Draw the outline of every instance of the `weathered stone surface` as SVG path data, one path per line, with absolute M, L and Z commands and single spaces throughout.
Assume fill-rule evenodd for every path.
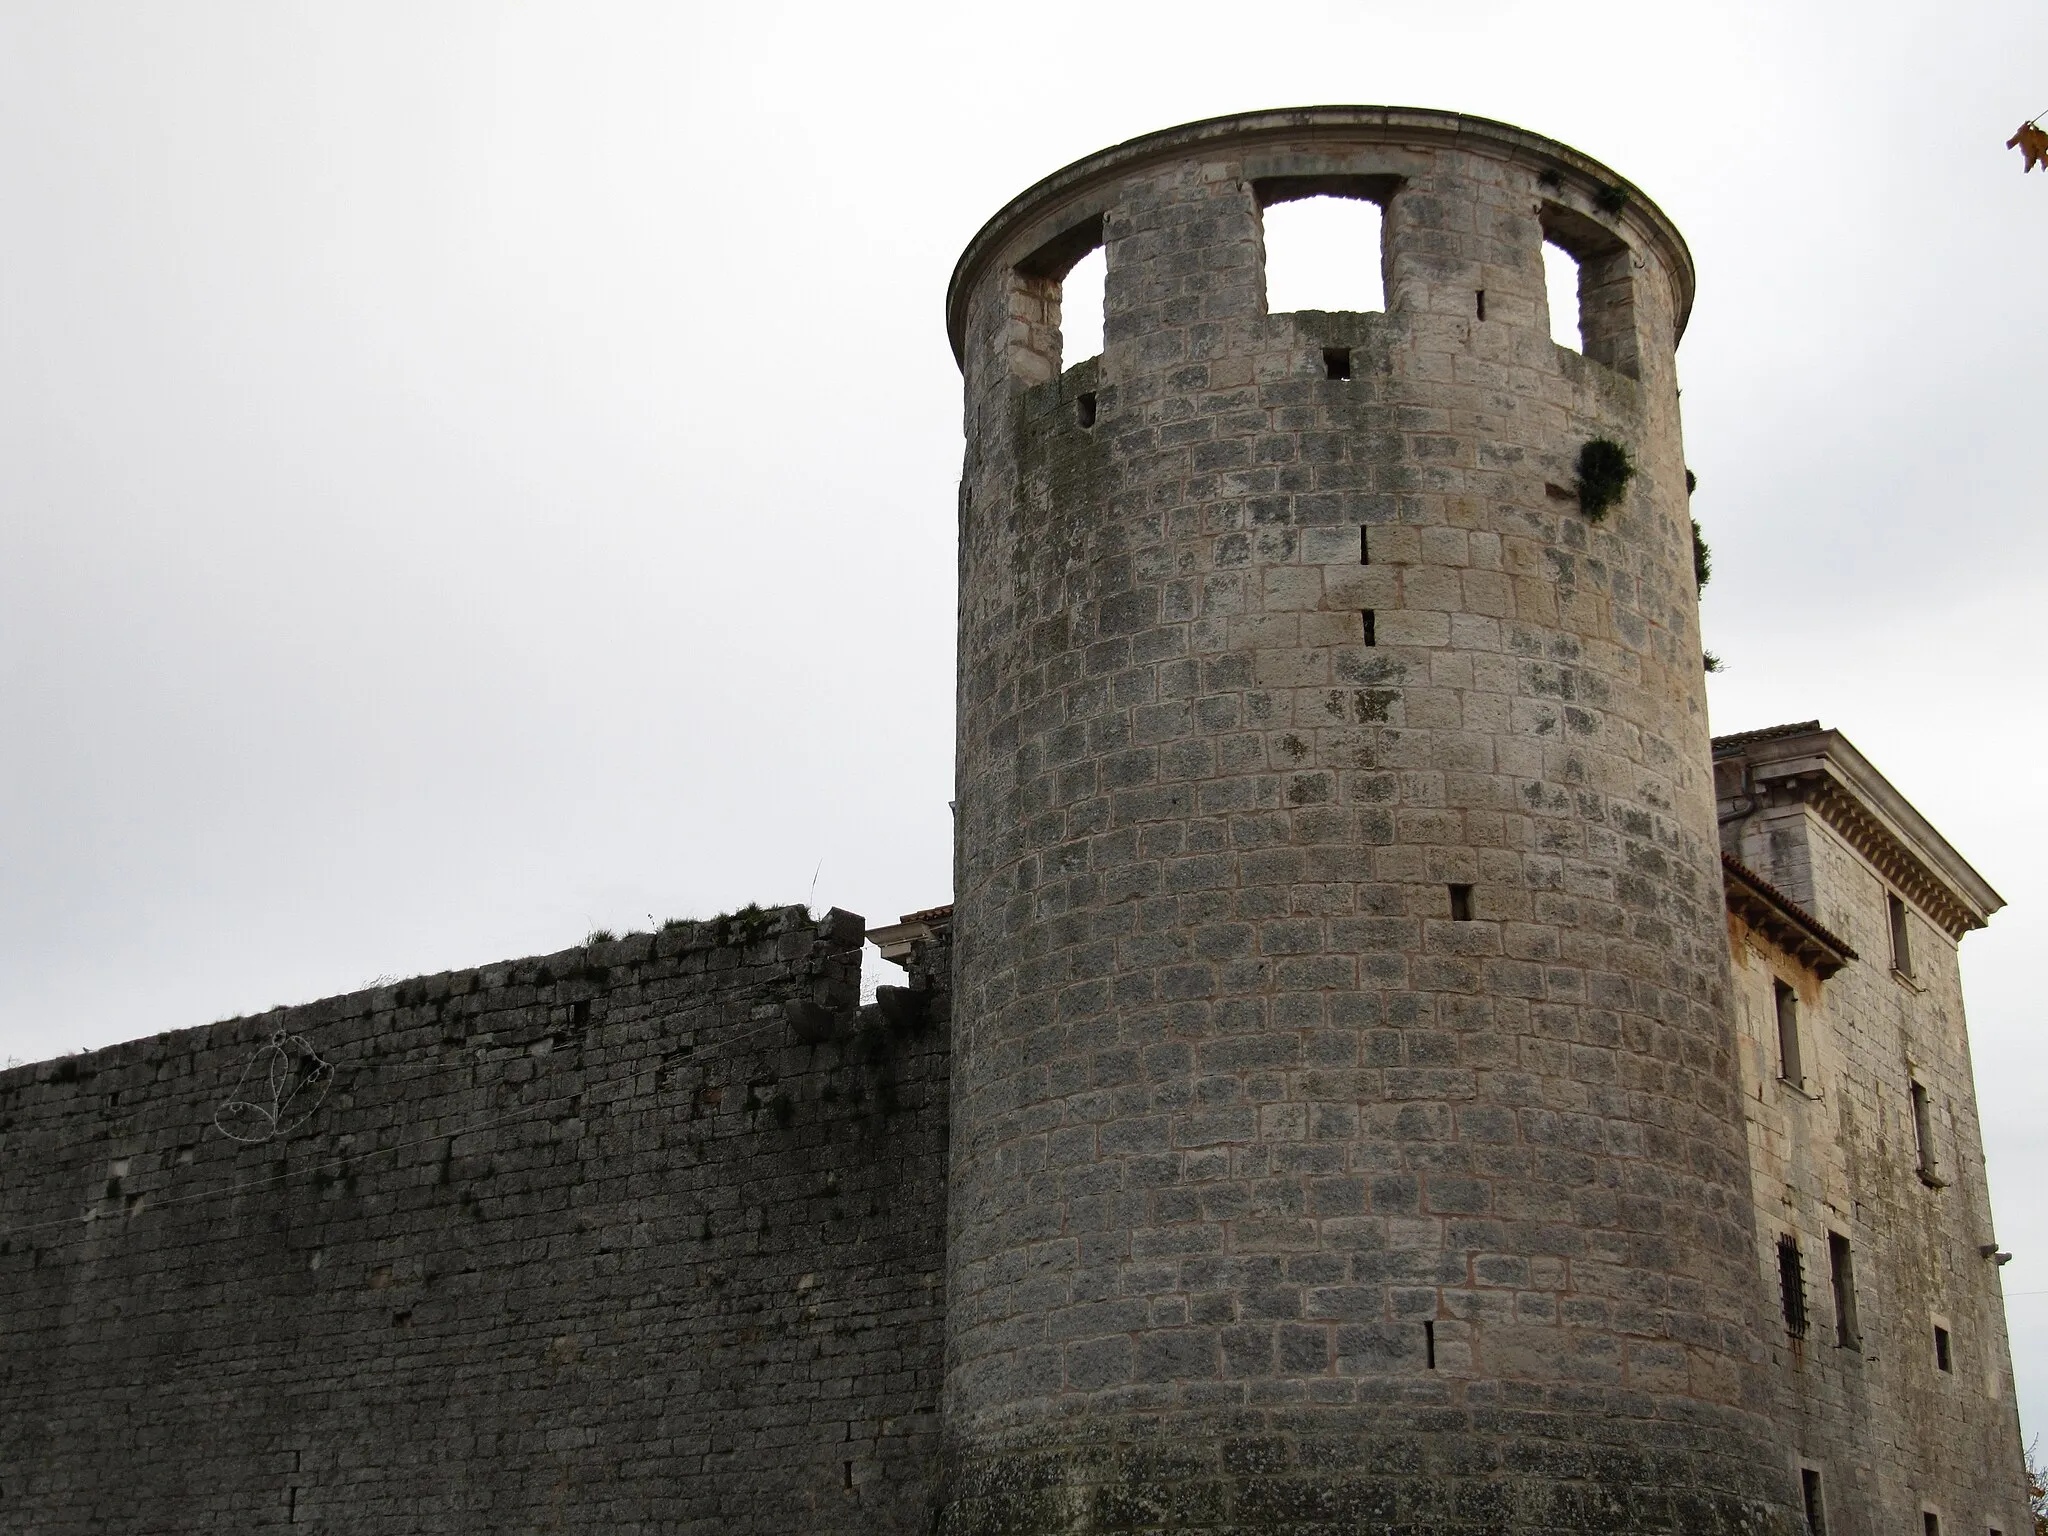
M 1442 114 L 1333 109 L 1217 120 L 1106 151 L 1025 194 L 976 238 L 956 275 L 951 305 L 967 390 L 959 692 L 956 1016 L 946 1409 L 952 1530 L 1766 1530 L 1790 1518 L 1797 1486 L 1771 1442 L 1752 1211 L 1737 1086 L 1691 544 L 1672 352 L 1692 281 L 1682 241 L 1647 200 L 1575 152 L 1516 130 Z M 1386 314 L 1266 313 L 1261 205 L 1332 189 L 1383 202 Z M 1061 370 L 1058 277 L 1098 237 L 1108 250 L 1104 355 Z M 1544 320 L 1545 235 L 1578 250 L 1590 357 L 1553 345 Z M 1595 523 L 1569 492 L 1580 447 L 1595 437 L 1624 443 L 1639 471 L 1620 506 Z M 1166 1473 L 1134 1464 L 1146 1445 L 1172 1460 Z
M 1094 156 L 1025 194 L 969 248 L 949 302 L 968 387 L 962 554 L 957 910 L 933 907 L 872 935 L 909 981 L 857 1007 L 862 919 L 789 907 L 420 980 L 0 1074 L 0 1531 L 920 1533 L 1756 1533 L 1798 1529 L 1809 1490 L 1840 1532 L 2026 1530 L 2015 1414 L 1954 945 L 1999 899 L 1840 736 L 1806 724 L 1708 742 L 1672 354 L 1690 293 L 1690 258 L 1661 213 L 1599 165 L 1518 129 L 1443 114 L 1324 108 L 1196 124 Z M 1333 190 L 1383 203 L 1386 314 L 1266 313 L 1261 206 Z M 1060 274 L 1107 240 L 1107 351 L 1061 368 Z M 1541 240 L 1580 256 L 1583 356 L 1548 340 Z M 1571 482 L 1592 437 L 1625 443 L 1638 469 L 1620 505 L 1589 520 Z M 1839 1330 L 1826 1275 L 1836 1240 L 1854 1250 L 1859 1326 Z M 1785 1242 L 1801 1257 L 1804 1333 L 1781 1301 Z M 1799 1071 L 1785 1069 L 1778 989 L 1798 1002 Z M 1891 965 L 1894 912 L 1913 958 Z
M 0 1530 L 166 1533 L 303 1526 L 330 1532 L 927 1531 L 940 1389 L 946 1064 L 944 1000 L 892 1023 L 857 1004 L 860 919 L 792 908 L 408 983 L 0 1073 Z M 324 1103 L 301 1128 L 265 1145 L 237 1145 L 213 1128 L 215 1108 L 277 1030 L 301 1036 L 335 1069 Z M 799 1041 L 785 1004 L 840 1006 L 848 1028 L 836 1044 Z
M 1758 1265 L 1780 1303 L 1768 1332 L 1785 1460 L 1817 1481 L 1829 1531 L 1924 1531 L 1928 1511 L 1949 1531 L 2027 1531 L 2017 1411 L 1964 1013 L 1956 944 L 2003 903 L 1840 734 L 1808 724 L 1716 742 L 1724 847 L 1850 948 L 1854 958 L 1834 972 L 1777 925 L 1730 916 L 1734 998 L 1757 1209 Z M 1847 1328 L 1832 1284 L 1831 1238 L 1847 1245 L 1853 1294 Z M 1793 1060 L 1788 1064 L 1779 1026 L 1781 988 L 1790 995 Z M 1928 1142 L 1923 1149 L 1915 1112 L 1915 1086 L 1924 1096 Z M 1779 1245 L 1791 1243 L 1798 1269 L 1784 1276 Z M 1903 923 L 1903 953 L 1894 952 L 1893 911 Z M 1947 1362 L 1936 1348 L 1936 1328 L 1946 1334 Z

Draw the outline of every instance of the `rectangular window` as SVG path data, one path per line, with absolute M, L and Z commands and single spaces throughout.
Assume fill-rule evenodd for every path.
M 1805 1084 L 1801 1047 L 1798 999 L 1794 989 L 1781 980 L 1773 980 L 1782 1078 L 1793 1086 L 1803 1088 Z
M 1473 916 L 1473 887 L 1468 884 L 1451 884 L 1449 888 L 1451 918 L 1455 921 L 1471 921 Z
M 1547 241 L 1542 248 L 1550 333 L 1554 344 L 1578 351 L 1583 347 L 1581 311 L 1581 269 L 1578 259 L 1559 245 Z
M 1830 1276 L 1836 1319 L 1837 1346 L 1848 1348 L 1860 1348 L 1860 1333 L 1857 1325 L 1855 1287 L 1850 1240 L 1841 1234 L 1830 1232 L 1829 1237 Z
M 1538 211 L 1544 237 L 1543 260 L 1553 339 L 1560 345 L 1583 352 L 1586 357 L 1634 378 L 1640 375 L 1634 299 L 1635 269 L 1642 260 L 1600 220 L 1547 201 Z
M 1006 330 L 1011 375 L 1028 384 L 1040 384 L 1058 377 L 1065 368 L 1101 351 L 1106 281 L 1103 215 L 1098 214 L 1062 231 L 1016 264 L 1010 273 Z
M 1308 186 L 1283 178 L 1261 183 L 1257 189 L 1262 210 L 1267 312 L 1369 312 L 1385 310 L 1383 215 L 1376 197 L 1384 197 L 1388 189 L 1382 186 Z
M 1100 354 L 1103 348 L 1106 281 L 1106 248 L 1100 244 L 1084 255 L 1061 277 L 1056 318 L 1061 334 L 1061 368 Z
M 1950 1332 L 1944 1327 L 1936 1325 L 1934 1329 L 1935 1356 L 1938 1369 L 1943 1372 L 1953 1372 Z
M 1893 970 L 1907 977 L 1913 976 L 1906 905 L 1897 894 L 1887 893 L 1887 902 Z
M 1801 1477 L 1807 1530 L 1814 1536 L 1825 1536 L 1826 1528 L 1822 1497 L 1821 1473 L 1814 1468 L 1802 1468 Z
M 1917 1170 L 1924 1181 L 1931 1183 L 1939 1183 L 1931 1108 L 1931 1099 L 1925 1086 L 1916 1079 L 1910 1082 L 1911 1107 L 1916 1140 Z
M 1923 1536 L 1941 1536 L 1941 1525 L 1939 1515 L 1932 1511 L 1923 1511 Z
M 1778 1240 L 1778 1259 L 1782 1309 L 1786 1328 L 1794 1337 L 1804 1337 L 1807 1331 L 1807 1317 L 1801 1252 L 1795 1235 L 1785 1234 Z

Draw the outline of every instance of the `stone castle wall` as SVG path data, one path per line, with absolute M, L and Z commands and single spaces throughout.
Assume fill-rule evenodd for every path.
M 1726 994 L 1727 960 L 1673 349 L 1691 284 L 1683 243 L 1639 193 L 1549 140 L 1448 114 L 1318 108 L 1192 125 L 1095 155 L 1017 198 L 968 248 L 951 300 L 968 406 L 961 516 L 957 1002 L 947 1424 L 955 1532 L 1087 1529 L 1102 1513 L 1190 1530 L 1754 1530 L 1789 1513 L 1792 1484 L 1769 1450 L 1752 1217 Z M 1268 314 L 1263 281 L 1262 207 L 1332 191 L 1383 206 L 1386 314 Z M 1096 242 L 1107 254 L 1105 352 L 1076 366 L 1060 356 L 1060 275 Z M 1626 443 L 1640 470 L 1626 502 L 1596 524 L 1571 493 L 1580 446 L 1599 436 Z M 1541 251 L 1547 237 L 1580 253 L 1586 356 L 1549 339 Z
M 792 908 L 415 981 L 0 1073 L 0 1531 L 144 1536 L 289 1527 L 329 1532 L 925 1532 L 940 1390 L 947 1064 L 942 957 L 925 956 L 920 987 L 857 1013 L 861 919 Z M 263 1049 L 277 1031 L 300 1037 L 334 1068 L 317 1114 L 262 1145 L 228 1140 L 214 1119 L 253 1059 L 259 1070 L 240 1096 L 268 1104 Z

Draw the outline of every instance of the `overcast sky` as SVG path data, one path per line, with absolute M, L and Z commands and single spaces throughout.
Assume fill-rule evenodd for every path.
M 1979 4 L 1118 4 L 1045 8 L 598 4 L 0 4 L 0 1059 L 43 1057 L 404 976 L 573 945 L 589 930 L 810 898 L 883 920 L 949 898 L 954 488 L 960 457 L 958 380 L 941 324 L 944 282 L 963 243 L 1013 193 L 1079 155 L 1154 128 L 1230 111 L 1331 101 L 1464 109 L 1564 139 L 1638 182 L 1687 233 L 1701 279 L 1682 364 L 1687 441 L 1717 572 L 1705 605 L 1717 731 L 1815 717 L 1844 730 L 2012 902 L 1963 952 L 2024 1412 L 2048 1429 L 2048 1133 L 2036 997 L 2047 935 L 2041 424 L 2048 174 L 2025 177 L 2003 139 L 2048 100 L 2048 6 Z

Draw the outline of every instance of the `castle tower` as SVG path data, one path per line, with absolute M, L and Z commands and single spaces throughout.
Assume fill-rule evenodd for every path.
M 957 772 L 957 941 L 946 1405 L 952 1533 L 1124 1530 L 1757 1531 L 1776 1528 L 1790 1502 L 1759 1375 L 1752 1220 L 1726 999 L 1727 954 L 1674 356 L 1692 293 L 1691 258 L 1673 225 L 1623 179 L 1562 144 L 1454 113 L 1341 107 L 1249 114 L 1167 130 L 1090 156 L 1023 193 L 977 234 L 953 276 L 948 322 L 965 378 Z M 1268 313 L 1262 209 L 1314 194 L 1381 205 L 1386 313 Z M 1096 245 L 1107 247 L 1106 347 L 1098 361 L 1061 358 L 1061 278 Z M 1579 259 L 1583 355 L 1548 337 L 1543 242 Z M 1622 444 L 1637 471 L 1611 512 L 1590 518 L 1577 495 L 1583 445 Z

